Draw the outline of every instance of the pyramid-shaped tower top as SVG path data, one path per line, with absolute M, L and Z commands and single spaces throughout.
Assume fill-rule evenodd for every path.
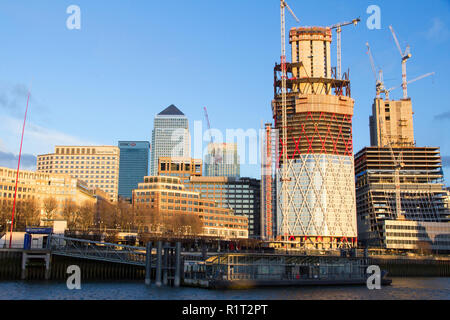
M 184 112 L 183 114 L 176 106 L 172 104 L 158 114 L 159 115 L 180 115 L 184 116 Z

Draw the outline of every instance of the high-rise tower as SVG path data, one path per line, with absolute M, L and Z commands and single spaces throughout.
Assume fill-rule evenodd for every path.
M 188 119 L 176 106 L 171 105 L 155 116 L 154 123 L 154 128 L 152 132 L 151 159 L 150 175 L 157 175 L 158 171 L 158 161 L 160 157 L 172 157 L 170 158 L 181 157 L 186 158 L 190 157 L 190 139 Z
M 132 190 L 138 188 L 138 183 L 143 182 L 144 177 L 148 176 L 149 158 L 149 153 L 150 143 L 147 141 L 119 141 L 118 146 L 120 150 L 119 177 L 119 181 L 118 192 L 119 196 L 128 199 L 132 199 Z
M 291 29 L 289 37 L 292 51 L 292 63 L 286 63 L 287 78 L 286 83 L 287 90 L 287 124 L 282 124 L 281 65 L 277 64 L 274 69 L 274 98 L 272 105 L 275 127 L 280 134 L 279 157 L 279 168 L 277 176 L 277 205 L 276 216 L 277 234 L 279 239 L 293 241 L 295 245 L 323 249 L 356 246 L 356 221 L 352 128 L 352 121 L 354 101 L 350 96 L 350 83 L 347 72 L 343 75 L 342 80 L 337 79 L 334 68 L 331 68 L 330 47 L 332 37 L 330 27 L 301 27 Z M 287 181 L 286 201 L 283 200 L 281 174 L 284 165 L 286 169 Z M 283 142 L 283 126 L 286 126 L 287 137 L 285 146 Z M 287 163 L 283 163 L 282 154 L 287 151 Z M 287 208 L 282 208 L 284 202 Z
M 204 167 L 204 176 L 215 176 L 240 177 L 240 165 L 239 160 L 237 143 L 209 143 L 208 146 L 208 152 L 205 156 Z

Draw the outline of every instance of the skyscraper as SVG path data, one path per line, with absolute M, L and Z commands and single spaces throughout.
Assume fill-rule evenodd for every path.
M 357 237 L 352 134 L 352 121 L 354 101 L 350 96 L 350 82 L 347 74 L 337 77 L 331 66 L 330 49 L 332 38 L 331 29 L 326 27 L 300 27 L 291 29 L 289 36 L 292 52 L 292 63 L 286 63 L 287 79 L 286 107 L 287 123 L 283 123 L 282 82 L 280 75 L 284 67 L 278 63 L 275 67 L 275 95 L 272 105 L 275 127 L 280 133 L 279 157 L 280 165 L 277 174 L 277 209 L 276 216 L 277 234 L 280 240 L 289 240 L 301 247 L 324 249 L 355 246 Z M 287 151 L 287 163 L 283 159 L 283 152 Z M 286 173 L 285 179 L 281 180 L 283 169 Z M 286 193 L 282 190 L 285 183 Z M 282 137 L 285 130 L 287 137 Z
M 210 143 L 208 146 L 208 152 L 205 156 L 204 167 L 205 170 L 204 175 L 207 176 L 215 176 L 240 177 L 240 169 L 239 158 L 237 150 L 237 143 Z
M 119 177 L 119 196 L 125 198 L 131 199 L 132 195 L 132 190 L 138 188 L 138 183 L 143 182 L 144 177 L 148 176 L 150 143 L 147 141 L 119 141 L 118 145 L 120 150 Z
M 161 157 L 190 157 L 190 140 L 188 119 L 176 106 L 171 105 L 155 116 L 154 123 L 154 127 L 152 133 L 151 160 L 150 175 L 157 175 L 158 171 L 158 159 Z

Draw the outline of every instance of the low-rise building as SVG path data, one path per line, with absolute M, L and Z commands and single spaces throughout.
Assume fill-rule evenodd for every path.
M 186 190 L 179 177 L 159 176 L 149 176 L 144 178 L 144 182 L 139 184 L 137 189 L 133 191 L 133 205 L 136 209 L 138 222 L 146 229 L 151 229 L 152 225 L 152 216 L 156 214 L 162 217 L 170 217 L 177 214 L 192 215 L 198 216 L 203 223 L 203 231 L 202 235 L 224 238 L 248 238 L 248 221 L 247 217 L 234 215 L 232 210 L 220 206 L 213 200 L 206 199 L 201 197 L 199 192 Z
M 42 215 L 44 214 L 43 203 L 44 200 L 53 197 L 57 202 L 58 206 L 56 214 L 61 213 L 65 202 L 69 200 L 73 201 L 79 205 L 87 201 L 91 203 L 95 203 L 96 199 L 88 187 L 82 180 L 74 178 L 66 174 L 57 174 L 43 173 L 24 170 L 20 170 L 17 191 L 17 201 L 32 199 L 36 200 Z M 17 170 L 3 167 L 0 167 L 0 205 L 11 204 L 14 199 L 15 187 Z
M 406 250 L 430 250 L 435 252 L 444 253 L 450 252 L 450 223 L 446 222 L 429 222 L 400 220 L 384 220 L 383 223 L 383 238 L 382 238 L 385 249 Z

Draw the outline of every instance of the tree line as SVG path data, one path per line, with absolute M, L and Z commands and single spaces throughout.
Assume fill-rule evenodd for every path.
M 30 199 L 17 199 L 14 221 L 14 231 L 24 231 L 27 226 L 39 226 L 43 220 L 44 225 L 51 225 L 51 221 L 55 219 L 62 219 L 67 221 L 68 230 L 75 230 L 86 231 L 94 229 L 100 230 L 116 230 L 132 232 L 154 232 L 163 234 L 184 235 L 200 235 L 203 231 L 203 223 L 197 214 L 181 214 L 166 212 L 162 214 L 157 210 L 152 210 L 148 208 L 135 208 L 129 203 L 122 200 L 112 203 L 106 201 L 77 203 L 70 199 L 61 204 L 53 197 L 48 197 L 42 201 L 40 206 L 38 200 Z M 11 220 L 13 201 L 0 201 L 0 230 L 4 231 L 7 226 L 7 221 Z M 146 221 L 144 226 L 143 217 Z

